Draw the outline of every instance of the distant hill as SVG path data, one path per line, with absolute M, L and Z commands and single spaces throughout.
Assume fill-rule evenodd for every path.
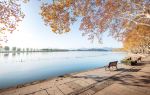
M 125 52 L 124 48 L 114 48 L 108 47 L 104 47 L 105 50 L 117 52 Z
M 123 48 L 115 48 L 106 47 L 102 48 L 87 48 L 73 49 L 41 49 L 42 52 L 59 52 L 64 51 L 62 52 L 71 51 L 116 51 L 114 52 L 124 51 Z
M 116 48 L 108 47 L 104 47 L 101 49 L 104 49 L 108 51 L 111 51 Z
M 99 48 L 92 48 L 90 49 L 80 49 L 70 50 L 73 51 L 110 51 L 105 49 Z
M 113 49 L 112 50 L 112 51 L 117 52 L 124 52 L 126 51 L 122 48 L 115 48 Z

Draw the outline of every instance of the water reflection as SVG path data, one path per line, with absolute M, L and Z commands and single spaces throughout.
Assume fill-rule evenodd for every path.
M 16 55 L 16 53 L 12 53 L 12 56 L 15 57 Z
M 17 52 L 18 55 L 20 55 L 20 52 Z
M 9 53 L 0 53 L 0 63 L 1 61 L 0 68 L 0 88 L 3 88 L 13 86 L 19 84 L 30 82 L 37 80 L 42 80 L 48 78 L 70 73 L 82 71 L 91 69 L 104 66 L 104 65 L 108 64 L 108 62 L 116 60 L 119 60 L 125 57 L 126 53 L 105 52 L 53 52 L 45 53 L 47 52 L 41 53 L 43 52 L 32 53 L 28 52 L 22 53 Z
M 9 53 L 4 53 L 4 57 L 8 57 L 9 55 Z

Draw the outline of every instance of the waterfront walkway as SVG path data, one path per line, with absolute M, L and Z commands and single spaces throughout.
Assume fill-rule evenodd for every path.
M 57 78 L 46 80 L 41 81 L 39 82 L 35 82 L 31 84 L 22 85 L 15 88 L 13 88 L 5 90 L 0 90 L 0 95 L 150 95 L 150 62 L 146 61 L 145 60 L 145 65 L 137 66 L 128 66 L 121 64 L 119 64 L 118 68 L 120 69 L 113 71 L 105 71 L 105 69 L 103 68 L 99 68 L 92 70 L 75 74 L 68 75 L 64 76 L 61 76 Z

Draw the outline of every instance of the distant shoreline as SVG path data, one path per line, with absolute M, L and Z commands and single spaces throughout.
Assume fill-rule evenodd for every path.
M 100 50 L 102 51 L 98 50 L 57 50 L 55 51 L 15 51 L 17 52 L 11 51 L 6 51 L 0 52 L 1 53 L 28 53 L 41 52 L 66 52 L 75 51 L 73 52 L 80 51 L 84 51 L 87 52 L 85 51 L 94 52 L 94 51 L 101 52 L 106 51 L 107 52 L 108 51 L 109 53 L 109 50 Z M 113 50 L 112 52 L 114 52 Z

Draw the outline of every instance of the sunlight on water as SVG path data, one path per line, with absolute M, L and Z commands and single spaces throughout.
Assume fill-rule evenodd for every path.
M 96 68 L 99 67 L 101 67 L 107 64 L 111 61 L 120 60 L 127 55 L 125 54 L 127 53 L 113 52 L 79 52 L 75 51 L 77 52 L 60 52 L 40 53 L 31 53 L 9 54 L 0 54 L 0 88 L 4 88 L 14 86 L 18 84 L 20 84 L 30 82 L 37 80 L 40 80 L 65 74 L 67 74 L 75 72 L 83 71 Z

